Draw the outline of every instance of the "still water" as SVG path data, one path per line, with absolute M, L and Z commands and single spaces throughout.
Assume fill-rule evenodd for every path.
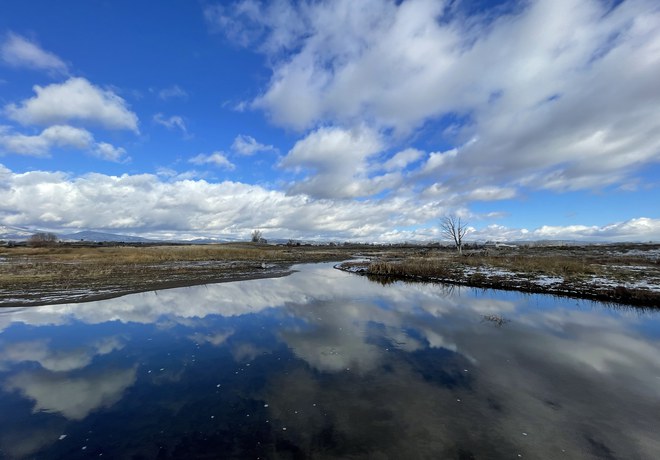
M 384 285 L 319 264 L 298 266 L 298 272 L 288 277 L 165 290 L 88 303 L 0 310 L 0 458 L 247 458 L 508 459 L 527 458 L 550 459 L 660 459 L 660 314 L 553 297 L 422 284 L 395 283 Z M 491 320 L 494 315 L 505 320 L 500 324 Z

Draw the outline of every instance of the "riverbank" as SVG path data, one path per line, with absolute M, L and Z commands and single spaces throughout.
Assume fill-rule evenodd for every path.
M 63 245 L 41 248 L 0 248 L 0 307 L 32 306 L 59 303 L 81 302 L 111 298 L 132 293 L 204 284 L 283 276 L 290 273 L 292 264 L 347 260 L 358 248 L 330 246 L 277 246 L 257 244 L 233 243 L 234 244 L 200 245 L 86 246 Z
M 543 293 L 649 307 L 660 307 L 660 245 L 640 244 L 587 245 L 583 246 L 511 246 L 465 250 L 460 256 L 449 247 L 412 245 L 390 246 L 360 245 L 291 246 L 242 243 L 201 245 L 165 245 L 97 246 L 61 245 L 42 248 L 0 248 L 0 307 L 30 306 L 106 299 L 132 293 L 204 284 L 283 276 L 291 273 L 291 266 L 298 263 L 337 262 L 359 257 L 361 262 L 345 262 L 336 268 L 373 277 L 384 282 L 396 279 L 450 283 L 485 288 L 510 289 L 533 293 Z
M 399 279 L 416 281 L 449 283 L 481 288 L 502 289 L 588 299 L 620 304 L 656 308 L 660 307 L 660 245 L 617 245 L 595 246 L 544 247 L 510 247 L 464 252 L 463 256 L 455 253 L 429 251 L 426 255 L 407 257 L 384 257 L 365 262 L 345 262 L 335 268 L 363 275 L 385 282 Z

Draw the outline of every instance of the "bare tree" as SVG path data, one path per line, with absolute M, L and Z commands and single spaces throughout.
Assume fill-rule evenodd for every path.
M 446 216 L 442 218 L 440 225 L 441 234 L 446 238 L 453 241 L 459 254 L 462 254 L 463 239 L 469 230 L 466 222 L 463 222 L 460 217 L 452 216 Z
M 40 232 L 32 235 L 26 242 L 31 246 L 36 247 L 42 247 L 51 246 L 57 243 L 58 239 L 56 235 L 53 233 Z
M 257 243 L 262 241 L 263 239 L 263 234 L 261 230 L 256 229 L 252 231 L 251 236 L 251 241 Z

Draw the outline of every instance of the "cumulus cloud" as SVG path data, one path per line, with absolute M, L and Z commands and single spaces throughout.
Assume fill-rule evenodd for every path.
M 51 148 L 56 147 L 66 147 L 78 149 L 85 149 L 90 147 L 93 142 L 93 136 L 88 130 L 65 125 L 55 125 L 44 129 L 39 135 L 26 135 L 14 132 L 8 127 L 0 127 L 0 144 L 6 151 L 23 155 L 38 156 L 44 157 L 49 155 Z
M 660 93 L 656 82 L 660 69 L 660 7 L 653 0 L 632 0 L 615 5 L 597 0 L 535 0 L 481 13 L 467 12 L 462 5 L 426 0 L 391 2 L 385 0 L 321 2 L 260 2 L 247 0 L 221 6 L 207 7 L 207 20 L 231 39 L 265 53 L 272 64 L 272 78 L 262 93 L 248 104 L 265 111 L 276 124 L 304 131 L 327 125 L 351 126 L 367 121 L 373 129 L 407 138 L 429 123 L 441 123 L 442 144 L 451 143 L 457 148 L 430 155 L 422 169 L 429 179 L 458 191 L 487 186 L 526 187 L 556 191 L 592 189 L 624 182 L 643 165 L 660 161 Z
M 314 199 L 304 194 L 290 194 L 260 186 L 227 181 L 215 183 L 187 178 L 145 174 L 113 176 L 95 173 L 75 177 L 61 172 L 31 171 L 17 174 L 0 165 L 0 222 L 6 225 L 31 225 L 44 228 L 88 228 L 139 233 L 156 238 L 189 238 L 215 236 L 247 238 L 252 229 L 261 228 L 271 238 L 302 238 L 392 242 L 409 241 L 437 241 L 440 237 L 437 225 L 438 219 L 450 210 L 440 201 L 420 199 L 413 195 L 403 193 L 378 199 L 351 200 Z M 538 229 L 521 229 L 493 226 L 478 229 L 468 237 L 472 240 L 505 239 L 576 239 L 588 241 L 637 241 L 660 240 L 660 218 L 641 217 L 636 219 L 602 226 L 564 227 L 542 227 Z M 483 194 L 508 192 L 487 190 Z
M 130 161 L 130 157 L 126 157 L 127 153 L 125 149 L 120 147 L 116 147 L 106 142 L 100 142 L 95 144 L 95 146 L 92 150 L 92 153 L 99 158 L 107 161 L 118 162 L 126 162 Z
M 99 158 L 109 161 L 119 162 L 127 160 L 125 149 L 117 147 L 105 142 L 94 142 L 94 137 L 90 132 L 84 129 L 66 125 L 55 125 L 47 128 L 37 135 L 27 135 L 15 132 L 9 127 L 0 125 L 0 146 L 5 152 L 40 157 L 50 157 L 52 149 L 56 147 L 83 150 Z
M 169 130 L 178 129 L 185 135 L 189 134 L 188 133 L 186 125 L 182 117 L 180 116 L 174 115 L 167 118 L 161 113 L 157 113 L 153 118 L 154 122 L 169 129 Z
M 189 158 L 189 162 L 197 165 L 212 165 L 223 169 L 230 170 L 235 170 L 235 165 L 228 159 L 224 153 L 215 151 L 211 154 L 200 154 L 190 159 Z
M 470 239 L 488 239 L 513 241 L 520 240 L 532 241 L 539 240 L 566 240 L 589 241 L 647 241 L 652 240 L 656 241 L 660 239 L 660 219 L 656 219 L 644 217 L 640 217 L 624 221 L 617 222 L 599 226 L 595 225 L 591 226 L 581 225 L 553 226 L 545 225 L 535 229 L 522 229 L 509 228 L 498 225 L 492 225 L 476 230 L 470 234 Z
M 403 196 L 382 200 L 349 201 L 313 200 L 304 195 L 291 195 L 259 186 L 232 182 L 210 183 L 203 180 L 172 180 L 166 176 L 163 181 L 157 175 L 147 174 L 113 176 L 95 173 L 74 177 L 61 172 L 30 171 L 18 174 L 4 168 L 0 173 L 7 188 L 0 187 L 0 200 L 3 204 L 0 214 L 0 221 L 7 225 L 32 225 L 44 227 L 98 228 L 140 232 L 146 234 L 180 236 L 223 236 L 244 238 L 254 228 L 262 228 L 269 236 L 287 238 L 331 238 L 374 239 L 393 226 L 421 224 L 440 215 L 447 210 L 441 206 L 418 204 Z
M 277 149 L 272 145 L 267 145 L 257 142 L 255 138 L 247 135 L 238 135 L 234 140 L 232 146 L 232 150 L 240 154 L 245 155 L 252 155 L 258 152 L 277 152 Z
M 44 70 L 58 74 L 68 74 L 68 67 L 66 63 L 56 55 L 43 49 L 35 42 L 15 33 L 9 32 L 6 37 L 0 48 L 0 56 L 3 62 L 13 67 L 21 67 L 39 70 Z
M 416 162 L 424 156 L 424 152 L 413 148 L 409 148 L 397 153 L 387 160 L 383 165 L 383 169 L 389 171 L 396 170 L 400 170 L 406 168 L 407 166 Z
M 138 120 L 137 115 L 129 110 L 125 100 L 110 90 L 99 88 L 83 78 L 77 77 L 58 84 L 53 84 L 43 87 L 38 85 L 34 85 L 35 96 L 18 104 L 10 104 L 4 107 L 5 114 L 11 119 L 25 125 L 48 125 L 75 122 L 101 126 L 107 129 L 125 129 L 138 132 Z
M 398 178 L 395 174 L 369 177 L 369 159 L 382 150 L 382 142 L 378 133 L 364 127 L 349 130 L 340 128 L 320 128 L 297 142 L 280 163 L 281 167 L 307 173 L 303 179 L 294 183 L 291 188 L 293 193 L 304 193 L 314 197 L 327 198 L 351 198 L 374 194 L 394 185 Z

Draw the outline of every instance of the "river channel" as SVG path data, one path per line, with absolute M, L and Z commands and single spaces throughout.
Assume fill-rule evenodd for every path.
M 140 293 L 98 302 L 0 310 L 0 459 L 29 458 L 56 459 L 99 458 L 154 459 L 183 458 L 340 459 L 655 459 L 660 458 L 660 314 L 654 311 L 617 307 L 574 299 L 419 283 L 381 283 L 333 269 L 331 264 L 299 265 L 291 276 Z

